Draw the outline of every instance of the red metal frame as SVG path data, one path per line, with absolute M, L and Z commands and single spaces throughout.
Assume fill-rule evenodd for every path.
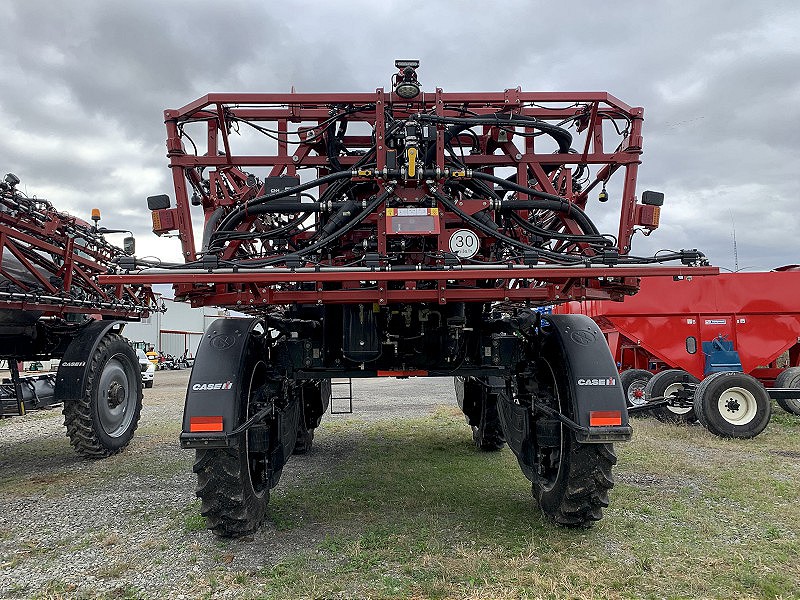
M 733 342 L 741 360 L 743 370 L 770 386 L 781 369 L 777 367 L 776 359 L 788 351 L 790 366 L 800 366 L 800 305 L 797 300 L 800 295 L 800 271 L 722 274 L 716 277 L 672 280 L 659 278 L 643 280 L 639 293 L 621 303 L 599 301 L 573 302 L 554 308 L 555 313 L 581 313 L 592 317 L 600 326 L 621 369 L 639 368 L 657 371 L 666 368 L 681 368 L 702 380 L 704 374 L 705 359 L 701 344 L 721 336 Z M 686 349 L 689 337 L 695 338 L 696 352 L 691 353 Z
M 139 318 L 147 315 L 149 307 L 155 303 L 150 285 L 132 283 L 121 286 L 98 285 L 96 277 L 108 271 L 113 259 L 122 254 L 122 250 L 108 243 L 86 223 L 68 214 L 57 211 L 46 201 L 17 198 L 9 191 L 2 196 L 3 208 L 0 212 L 0 277 L 6 281 L 7 286 L 0 290 L 0 305 L 4 309 L 40 312 L 44 316 L 62 316 L 68 313 L 95 314 L 122 319 Z M 13 273 L 2 261 L 4 254 L 14 258 L 25 273 L 25 277 Z
M 444 126 L 437 124 L 436 175 L 391 182 L 387 176 L 386 110 L 396 119 L 424 113 L 439 116 L 514 114 L 534 118 L 549 124 L 569 123 L 574 129 L 574 153 L 554 152 L 533 135 L 534 128 L 484 124 L 475 135 L 459 134 L 451 141 L 467 168 L 490 174 L 501 168 L 517 172 L 517 183 L 563 198 L 584 210 L 594 189 L 604 186 L 621 169 L 621 207 L 616 248 L 621 257 L 628 255 L 635 228 L 651 230 L 658 226 L 658 208 L 637 204 L 636 183 L 642 145 L 643 109 L 627 105 L 607 93 L 543 93 L 510 89 L 494 93 L 444 93 L 440 88 L 408 101 L 378 88 L 375 93 L 327 94 L 209 94 L 179 109 L 165 111 L 168 153 L 176 197 L 176 207 L 154 211 L 155 232 L 178 231 L 184 260 L 189 264 L 200 258 L 191 224 L 191 197 L 204 208 L 206 223 L 219 207 L 242 208 L 264 190 L 247 184 L 248 169 L 266 171 L 271 176 L 313 174 L 313 179 L 331 172 L 322 137 L 334 107 L 370 106 L 347 117 L 354 123 L 367 123 L 372 135 L 346 134 L 343 144 L 354 153 L 338 157 L 343 168 L 353 168 L 359 157 L 357 152 L 376 145 L 375 168 L 359 171 L 354 179 L 375 183 L 380 193 L 388 189 L 412 205 L 431 189 L 440 188 L 451 177 L 470 177 L 469 172 L 456 173 L 445 159 Z M 536 265 L 531 268 L 500 268 L 488 262 L 476 271 L 426 263 L 413 270 L 395 271 L 384 265 L 376 269 L 348 268 L 353 256 L 342 255 L 322 264 L 306 263 L 302 269 L 242 268 L 232 272 L 222 269 L 174 271 L 153 270 L 100 277 L 105 284 L 172 283 L 178 299 L 188 299 L 195 305 L 225 305 L 244 311 L 293 302 L 330 303 L 367 302 L 530 301 L 538 305 L 575 299 L 616 299 L 637 291 L 640 276 L 715 274 L 715 268 L 629 266 L 558 267 L 554 265 Z M 269 152 L 238 154 L 233 151 L 235 133 L 246 122 L 266 129 L 279 139 Z M 438 206 L 438 231 L 428 235 L 435 250 L 447 251 L 449 236 L 465 224 L 456 214 Z M 387 246 L 385 202 L 363 223 L 377 231 L 379 253 L 384 254 Z M 187 152 L 187 128 L 203 127 L 206 147 Z M 476 197 L 458 203 L 469 216 L 487 208 L 489 200 Z M 241 242 L 232 240 L 218 258 L 227 262 L 244 251 Z M 578 224 L 568 214 L 559 216 L 563 232 L 580 233 Z M 578 190 L 573 187 L 574 170 L 583 168 L 589 175 Z M 254 222 L 252 217 L 236 228 L 245 232 Z M 364 236 L 355 231 L 351 239 L 360 242 Z M 518 200 L 527 200 L 527 194 L 518 193 Z

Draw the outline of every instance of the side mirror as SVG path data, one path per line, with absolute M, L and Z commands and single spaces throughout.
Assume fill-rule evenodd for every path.
M 131 255 L 135 254 L 135 238 L 132 236 L 126 236 L 123 241 L 123 249 L 125 253 Z

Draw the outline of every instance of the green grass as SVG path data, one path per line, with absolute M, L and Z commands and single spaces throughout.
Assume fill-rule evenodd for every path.
M 14 468 L 0 471 L 0 494 L 22 497 L 41 495 L 53 498 L 68 496 L 73 489 L 102 482 L 113 483 L 121 478 L 135 476 L 146 478 L 157 472 L 162 477 L 188 472 L 191 468 L 192 455 L 188 452 L 178 451 L 177 430 L 170 435 L 160 436 L 149 434 L 137 431 L 129 447 L 122 453 L 99 460 L 85 459 L 75 452 L 66 437 L 20 442 L 9 446 L 4 457 Z
M 542 517 L 512 452 L 482 453 L 473 448 L 469 431 L 457 409 L 443 409 L 435 415 L 421 419 L 372 422 L 324 421 L 310 456 L 292 458 L 285 468 L 284 480 L 272 491 L 268 524 L 254 540 L 219 541 L 206 531 L 198 501 L 130 511 L 137 523 L 147 523 L 151 534 L 142 544 L 152 551 L 154 564 L 170 560 L 170 549 L 160 531 L 181 531 L 175 542 L 193 548 L 188 562 L 198 566 L 196 577 L 190 573 L 179 590 L 189 597 L 220 597 L 226 590 L 235 598 L 623 598 L 767 598 L 780 600 L 800 597 L 800 418 L 776 413 L 767 430 L 754 440 L 722 440 L 697 427 L 672 427 L 650 420 L 636 419 L 634 441 L 616 446 L 620 462 L 614 470 L 617 482 L 603 520 L 591 529 L 574 530 L 555 526 Z M 117 457 L 92 463 L 78 474 L 78 480 L 100 486 L 116 479 L 155 472 L 150 454 L 165 447 L 155 434 Z M 99 576 L 119 587 L 106 597 L 159 597 L 159 590 L 138 590 L 125 583 L 130 570 L 122 560 L 109 564 Z M 18 597 L 101 597 L 53 582 L 44 589 L 33 590 L 21 585 L 10 591 Z M 64 548 L 79 549 L 87 538 L 97 547 L 120 546 L 125 530 L 96 529 L 91 537 L 63 539 Z M 0 559 L 0 567 L 49 558 L 51 550 L 32 544 Z M 157 463 L 165 481 L 178 471 L 191 470 L 191 455 L 178 452 Z M 46 484 L 68 490 L 67 482 L 26 480 L 35 493 Z M 325 457 L 323 451 L 333 443 L 347 449 Z M 0 486 L 7 499 L 23 490 Z
M 207 519 L 200 514 L 200 501 L 195 501 L 185 508 L 184 513 L 184 527 L 185 531 L 190 533 L 205 530 L 207 526 Z
M 369 425 L 355 459 L 311 483 L 273 491 L 271 514 L 279 529 L 303 537 L 315 531 L 328 531 L 313 547 L 259 572 L 248 584 L 265 583 L 265 597 L 361 596 L 368 597 L 695 598 L 791 598 L 800 596 L 800 466 L 775 451 L 800 450 L 796 424 L 774 423 L 762 437 L 748 441 L 721 441 L 698 427 L 676 428 L 641 420 L 634 442 L 619 446 L 618 482 L 604 520 L 590 530 L 572 530 L 554 526 L 541 517 L 511 452 L 481 454 L 471 448 L 462 418 L 446 411 L 430 419 Z

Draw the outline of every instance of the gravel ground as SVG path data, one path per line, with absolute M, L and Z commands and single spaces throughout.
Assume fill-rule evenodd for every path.
M 141 421 L 132 443 L 123 453 L 103 460 L 84 460 L 70 448 L 58 409 L 0 421 L 0 598 L 121 597 L 130 594 L 156 598 L 194 598 L 208 592 L 207 569 L 229 563 L 232 574 L 252 572 L 275 564 L 297 552 L 315 547 L 326 534 L 310 522 L 307 527 L 284 532 L 268 525 L 251 538 L 223 543 L 196 525 L 200 507 L 194 495 L 193 453 L 179 449 L 178 440 L 188 371 L 157 372 L 155 386 L 146 390 Z M 313 485 L 313 475 L 330 470 L 351 455 L 354 440 L 360 435 L 359 422 L 381 419 L 398 419 L 429 414 L 442 405 L 454 406 L 452 379 L 410 380 L 381 379 L 353 382 L 353 415 L 327 415 L 317 433 L 313 453 L 290 460 L 278 487 Z M 333 433 L 326 432 L 325 422 L 347 421 L 349 425 Z M 225 590 L 214 593 L 213 597 L 226 598 Z M 342 410 L 346 406 L 339 401 L 333 409 Z

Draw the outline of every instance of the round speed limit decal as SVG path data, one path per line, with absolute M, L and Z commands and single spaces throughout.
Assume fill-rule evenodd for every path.
M 469 259 L 475 256 L 478 252 L 480 245 L 479 238 L 473 231 L 466 229 L 460 229 L 453 232 L 450 238 L 449 243 L 450 251 L 462 259 Z

